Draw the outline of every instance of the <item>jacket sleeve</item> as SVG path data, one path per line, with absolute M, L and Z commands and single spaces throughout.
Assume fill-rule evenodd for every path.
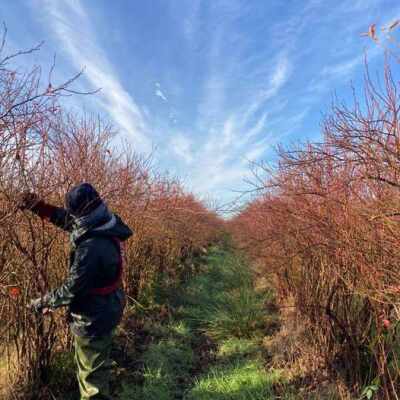
M 86 295 L 93 286 L 93 272 L 97 264 L 97 258 L 95 248 L 88 242 L 81 244 L 76 250 L 74 261 L 70 269 L 69 275 L 61 286 L 45 295 L 42 302 L 42 307 L 56 308 L 70 305 L 74 300 L 82 296 Z
M 73 219 L 71 215 L 63 208 L 55 207 L 53 205 L 53 212 L 50 218 L 50 222 L 62 229 L 66 231 L 71 232 L 73 229 Z
M 73 219 L 71 215 L 63 208 L 58 207 L 48 204 L 41 200 L 31 208 L 31 211 L 39 216 L 40 218 L 49 220 L 52 223 L 63 230 L 70 231 L 72 230 Z

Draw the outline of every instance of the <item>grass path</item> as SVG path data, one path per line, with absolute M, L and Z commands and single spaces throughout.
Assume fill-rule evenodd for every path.
M 271 300 L 268 292 L 255 291 L 249 270 L 234 255 L 214 248 L 203 261 L 200 272 L 178 289 L 173 289 L 163 294 L 165 302 L 169 304 L 170 313 L 164 322 L 158 323 L 153 321 L 148 328 L 152 339 L 143 346 L 143 351 L 135 354 L 137 371 L 133 374 L 129 368 L 119 377 L 116 398 L 120 400 L 171 400 L 175 399 L 190 400 L 260 400 L 273 399 L 273 385 L 281 379 L 278 371 L 266 371 L 261 343 L 267 328 L 275 323 L 276 316 L 265 316 L 265 303 Z

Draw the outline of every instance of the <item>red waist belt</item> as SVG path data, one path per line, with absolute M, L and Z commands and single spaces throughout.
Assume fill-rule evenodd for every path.
M 109 285 L 104 287 L 96 288 L 91 289 L 89 293 L 95 295 L 107 295 L 112 293 L 121 287 L 122 283 L 123 267 L 123 255 L 122 248 L 120 240 L 116 238 L 112 238 L 113 241 L 116 245 L 118 249 L 119 254 L 118 267 L 118 273 L 117 277 L 114 282 Z

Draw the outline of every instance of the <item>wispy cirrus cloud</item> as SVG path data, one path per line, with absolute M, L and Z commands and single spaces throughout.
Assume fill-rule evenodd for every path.
M 148 128 L 143 114 L 130 93 L 124 89 L 123 85 L 107 55 L 102 48 L 96 37 L 91 20 L 85 8 L 84 3 L 79 0 L 60 0 L 56 1 L 46 0 L 40 0 L 40 9 L 44 11 L 44 17 L 51 30 L 55 33 L 62 48 L 74 66 L 79 70 L 84 69 L 84 76 L 92 89 L 101 88 L 100 93 L 96 95 L 97 104 L 110 116 L 112 120 L 134 143 L 139 150 L 146 152 L 151 151 L 151 143 L 148 136 Z
M 219 197 L 226 200 L 237 195 L 232 192 L 243 185 L 244 179 L 249 177 L 250 172 L 248 163 L 259 159 L 279 138 L 279 132 L 272 132 L 268 127 L 269 118 L 274 119 L 273 112 L 268 113 L 268 108 L 272 111 L 283 103 L 280 93 L 291 77 L 293 70 L 293 65 L 288 52 L 285 48 L 271 58 L 267 49 L 260 49 L 259 53 L 254 55 L 248 50 L 253 44 L 245 37 L 237 37 L 234 26 L 241 17 L 243 10 L 248 7 L 241 1 L 226 2 L 220 7 L 215 3 L 208 18 L 215 19 L 217 28 L 207 42 L 208 47 L 207 56 L 203 61 L 206 67 L 199 98 L 195 122 L 187 135 L 192 138 L 190 146 L 187 141 L 172 134 L 169 147 L 183 162 L 190 178 L 189 186 L 198 193 L 218 193 Z M 269 58 L 269 64 L 260 66 L 257 62 L 258 57 L 262 60 L 262 52 L 266 52 L 264 59 Z M 197 40 L 201 35 L 192 30 L 187 40 Z M 248 94 L 244 96 L 237 95 L 244 90 Z M 245 76 L 246 87 L 241 86 Z M 197 26 L 201 25 L 201 21 L 197 21 Z M 239 40 L 233 44 L 234 38 Z

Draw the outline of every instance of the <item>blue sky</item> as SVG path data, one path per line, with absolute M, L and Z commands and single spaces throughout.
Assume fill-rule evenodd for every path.
M 362 80 L 363 62 L 366 50 L 373 70 L 382 60 L 382 51 L 360 35 L 371 23 L 386 24 L 400 17 L 400 0 L 151 0 L 147 1 L 63 0 L 13 0 L 0 3 L 0 17 L 8 25 L 10 49 L 28 47 L 45 39 L 42 51 L 34 55 L 31 61 L 48 67 L 57 53 L 56 80 L 61 80 L 85 67 L 85 74 L 78 84 L 79 89 L 103 88 L 99 94 L 89 97 L 68 99 L 70 107 L 97 112 L 112 122 L 138 152 L 149 153 L 156 146 L 155 161 L 160 169 L 182 178 L 188 188 L 203 196 L 211 196 L 223 202 L 233 199 L 237 194 L 231 191 L 245 189 L 244 180 L 251 175 L 247 162 L 273 158 L 272 147 L 277 143 L 319 139 L 322 114 L 328 110 L 334 90 L 344 100 L 351 95 L 350 81 L 359 89 Z

